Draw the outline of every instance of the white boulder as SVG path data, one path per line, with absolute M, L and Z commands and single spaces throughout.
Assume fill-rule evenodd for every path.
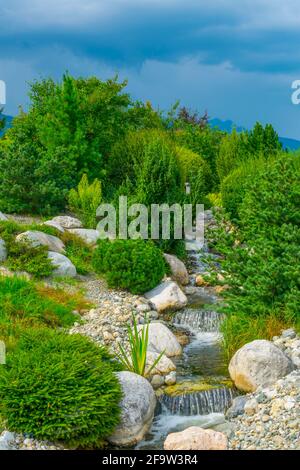
M 49 226 L 54 228 L 60 232 L 63 233 L 65 232 L 64 228 L 56 222 L 52 220 L 49 220 L 45 222 L 44 221 L 43 225 Z
M 0 211 L 0 221 L 8 221 L 9 220 L 7 216 Z
M 82 224 L 80 220 L 76 218 L 69 216 L 57 216 L 53 218 L 52 217 L 52 222 L 56 223 L 65 229 L 69 229 L 82 228 Z
M 153 322 L 149 324 L 148 337 L 148 343 L 149 351 L 153 350 L 159 353 L 163 352 L 168 357 L 178 356 L 182 353 L 182 349 L 174 334 L 170 331 L 168 327 L 163 324 L 159 322 Z M 139 324 L 139 330 L 143 328 L 143 326 Z
M 71 234 L 72 233 L 82 239 L 85 243 L 93 245 L 95 245 L 100 237 L 100 233 L 98 230 L 90 229 L 70 229 L 68 230 Z
M 172 281 L 164 281 L 156 287 L 144 295 L 158 312 L 161 313 L 168 311 L 175 311 L 180 309 L 186 306 L 188 302 L 186 295 L 182 291 L 176 283 Z
M 238 389 L 247 392 L 252 392 L 256 390 L 258 386 L 267 387 L 273 384 L 279 379 L 283 377 L 293 370 L 294 367 L 292 362 L 280 349 L 271 342 L 266 340 L 255 340 L 245 345 L 236 352 L 232 358 L 229 365 L 229 372 L 232 379 Z
M 59 253 L 50 251 L 48 254 L 48 257 L 51 261 L 51 263 L 55 268 L 52 274 L 55 276 L 62 277 L 75 277 L 77 274 L 76 268 L 72 262 L 66 256 Z
M 121 411 L 121 420 L 114 432 L 108 439 L 111 444 L 121 446 L 131 446 L 141 441 L 150 428 L 152 423 L 156 402 L 155 394 L 152 387 L 148 381 L 140 375 L 127 371 L 123 371 L 117 373 L 123 392 L 123 397 L 120 403 Z
M 0 238 L 0 262 L 2 262 L 6 260 L 7 258 L 7 250 L 6 245 L 4 240 Z
M 227 450 L 227 446 L 228 444 L 226 435 L 220 432 L 209 429 L 205 429 L 195 426 L 193 426 L 188 428 L 183 431 L 169 434 L 166 439 L 164 443 L 164 450 Z
M 65 246 L 63 242 L 57 237 L 38 231 L 27 231 L 20 234 L 16 236 L 16 241 L 27 242 L 33 246 L 33 247 L 44 246 L 48 247 L 49 251 L 53 251 L 59 253 L 65 253 Z

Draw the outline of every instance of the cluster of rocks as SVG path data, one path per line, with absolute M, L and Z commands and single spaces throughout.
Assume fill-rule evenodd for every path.
M 132 323 L 134 315 L 140 330 L 143 326 L 145 319 L 150 320 L 149 328 L 148 347 L 146 368 L 149 370 L 152 365 L 157 359 L 159 355 L 163 352 L 162 357 L 151 372 L 150 377 L 153 388 L 157 388 L 163 385 L 173 385 L 176 381 L 176 368 L 171 358 L 181 354 L 182 350 L 181 346 L 175 336 L 159 318 L 158 312 L 154 310 L 154 306 L 148 299 L 134 295 L 121 291 L 107 290 L 105 282 L 99 279 L 91 278 L 85 282 L 86 297 L 97 306 L 83 316 L 81 322 L 76 322 L 69 333 L 79 333 L 89 337 L 99 344 L 107 346 L 113 354 L 120 354 L 119 343 L 127 350 L 129 349 L 127 338 L 127 325 Z
M 13 433 L 9 431 L 3 431 L 0 437 L 0 450 L 63 450 L 64 448 L 63 446 L 58 444 L 54 444 L 48 441 L 39 441 L 35 439 L 25 436 L 21 434 Z
M 282 331 L 281 337 L 274 337 L 272 342 L 260 340 L 248 344 L 239 350 L 232 359 L 229 368 L 232 377 L 237 387 L 244 391 L 253 392 L 235 398 L 231 407 L 227 412 L 226 417 L 233 426 L 229 442 L 229 448 L 250 450 L 257 449 L 295 449 L 300 450 L 300 372 L 299 367 L 300 345 L 300 338 L 293 329 Z
M 67 256 L 65 256 L 65 246 L 60 238 L 37 230 L 29 230 L 17 235 L 16 240 L 18 242 L 25 242 L 34 247 L 43 246 L 47 247 L 48 251 L 48 256 L 54 268 L 53 276 L 58 277 L 76 277 L 77 273 L 76 268 Z M 86 243 L 94 247 L 101 234 L 96 230 L 83 228 L 80 220 L 70 216 L 58 216 L 43 223 L 43 224 L 54 228 L 60 233 L 62 234 L 66 231 L 75 235 L 80 238 Z M 5 261 L 7 257 L 7 251 L 4 240 L 0 239 L 0 262 Z M 6 216 L 2 214 L 0 220 L 9 220 Z

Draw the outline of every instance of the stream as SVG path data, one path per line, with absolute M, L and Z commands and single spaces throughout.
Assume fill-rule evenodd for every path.
M 151 429 L 144 439 L 135 447 L 136 449 L 155 450 L 163 449 L 163 443 L 169 433 L 181 431 L 191 426 L 199 426 L 203 428 L 210 428 L 221 431 L 226 428 L 224 413 L 230 406 L 236 393 L 230 381 L 227 368 L 222 351 L 222 336 L 219 330 L 223 317 L 213 309 L 218 299 L 211 292 L 210 288 L 192 286 L 188 286 L 187 295 L 189 302 L 188 306 L 184 309 L 175 313 L 167 325 L 176 334 L 188 334 L 189 341 L 183 348 L 183 353 L 179 358 L 172 359 L 176 366 L 177 380 L 176 385 L 165 387 L 158 396 L 158 405 Z M 202 260 L 207 254 L 207 249 L 203 248 L 201 252 L 188 253 L 193 264 L 192 272 L 202 273 L 206 267 Z

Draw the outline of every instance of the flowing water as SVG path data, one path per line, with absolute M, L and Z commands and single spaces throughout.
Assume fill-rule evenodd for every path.
M 219 330 L 223 317 L 220 313 L 216 312 L 213 307 L 217 300 L 208 288 L 198 287 L 191 287 L 189 298 L 190 303 L 188 307 L 176 313 L 170 326 L 173 330 L 186 331 L 190 337 L 190 342 L 183 349 L 183 354 L 172 361 L 176 364 L 177 382 L 175 386 L 166 387 L 163 392 L 158 398 L 159 402 L 158 411 L 155 416 L 151 430 L 144 440 L 137 445 L 136 449 L 162 449 L 164 440 L 169 433 L 183 430 L 191 426 L 199 426 L 203 428 L 212 428 L 217 429 L 224 424 L 224 413 L 230 406 L 235 393 L 229 380 L 227 368 L 222 351 L 222 336 Z M 198 254 L 192 254 L 192 262 L 195 272 L 204 272 L 204 264 Z

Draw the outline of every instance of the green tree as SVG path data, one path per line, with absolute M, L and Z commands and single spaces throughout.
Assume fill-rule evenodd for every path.
M 252 130 L 248 134 L 247 144 L 248 150 L 250 154 L 262 154 L 266 159 L 277 153 L 282 151 L 282 144 L 280 143 L 278 135 L 274 129 L 271 124 L 267 124 L 264 128 L 262 124 L 257 122 Z

